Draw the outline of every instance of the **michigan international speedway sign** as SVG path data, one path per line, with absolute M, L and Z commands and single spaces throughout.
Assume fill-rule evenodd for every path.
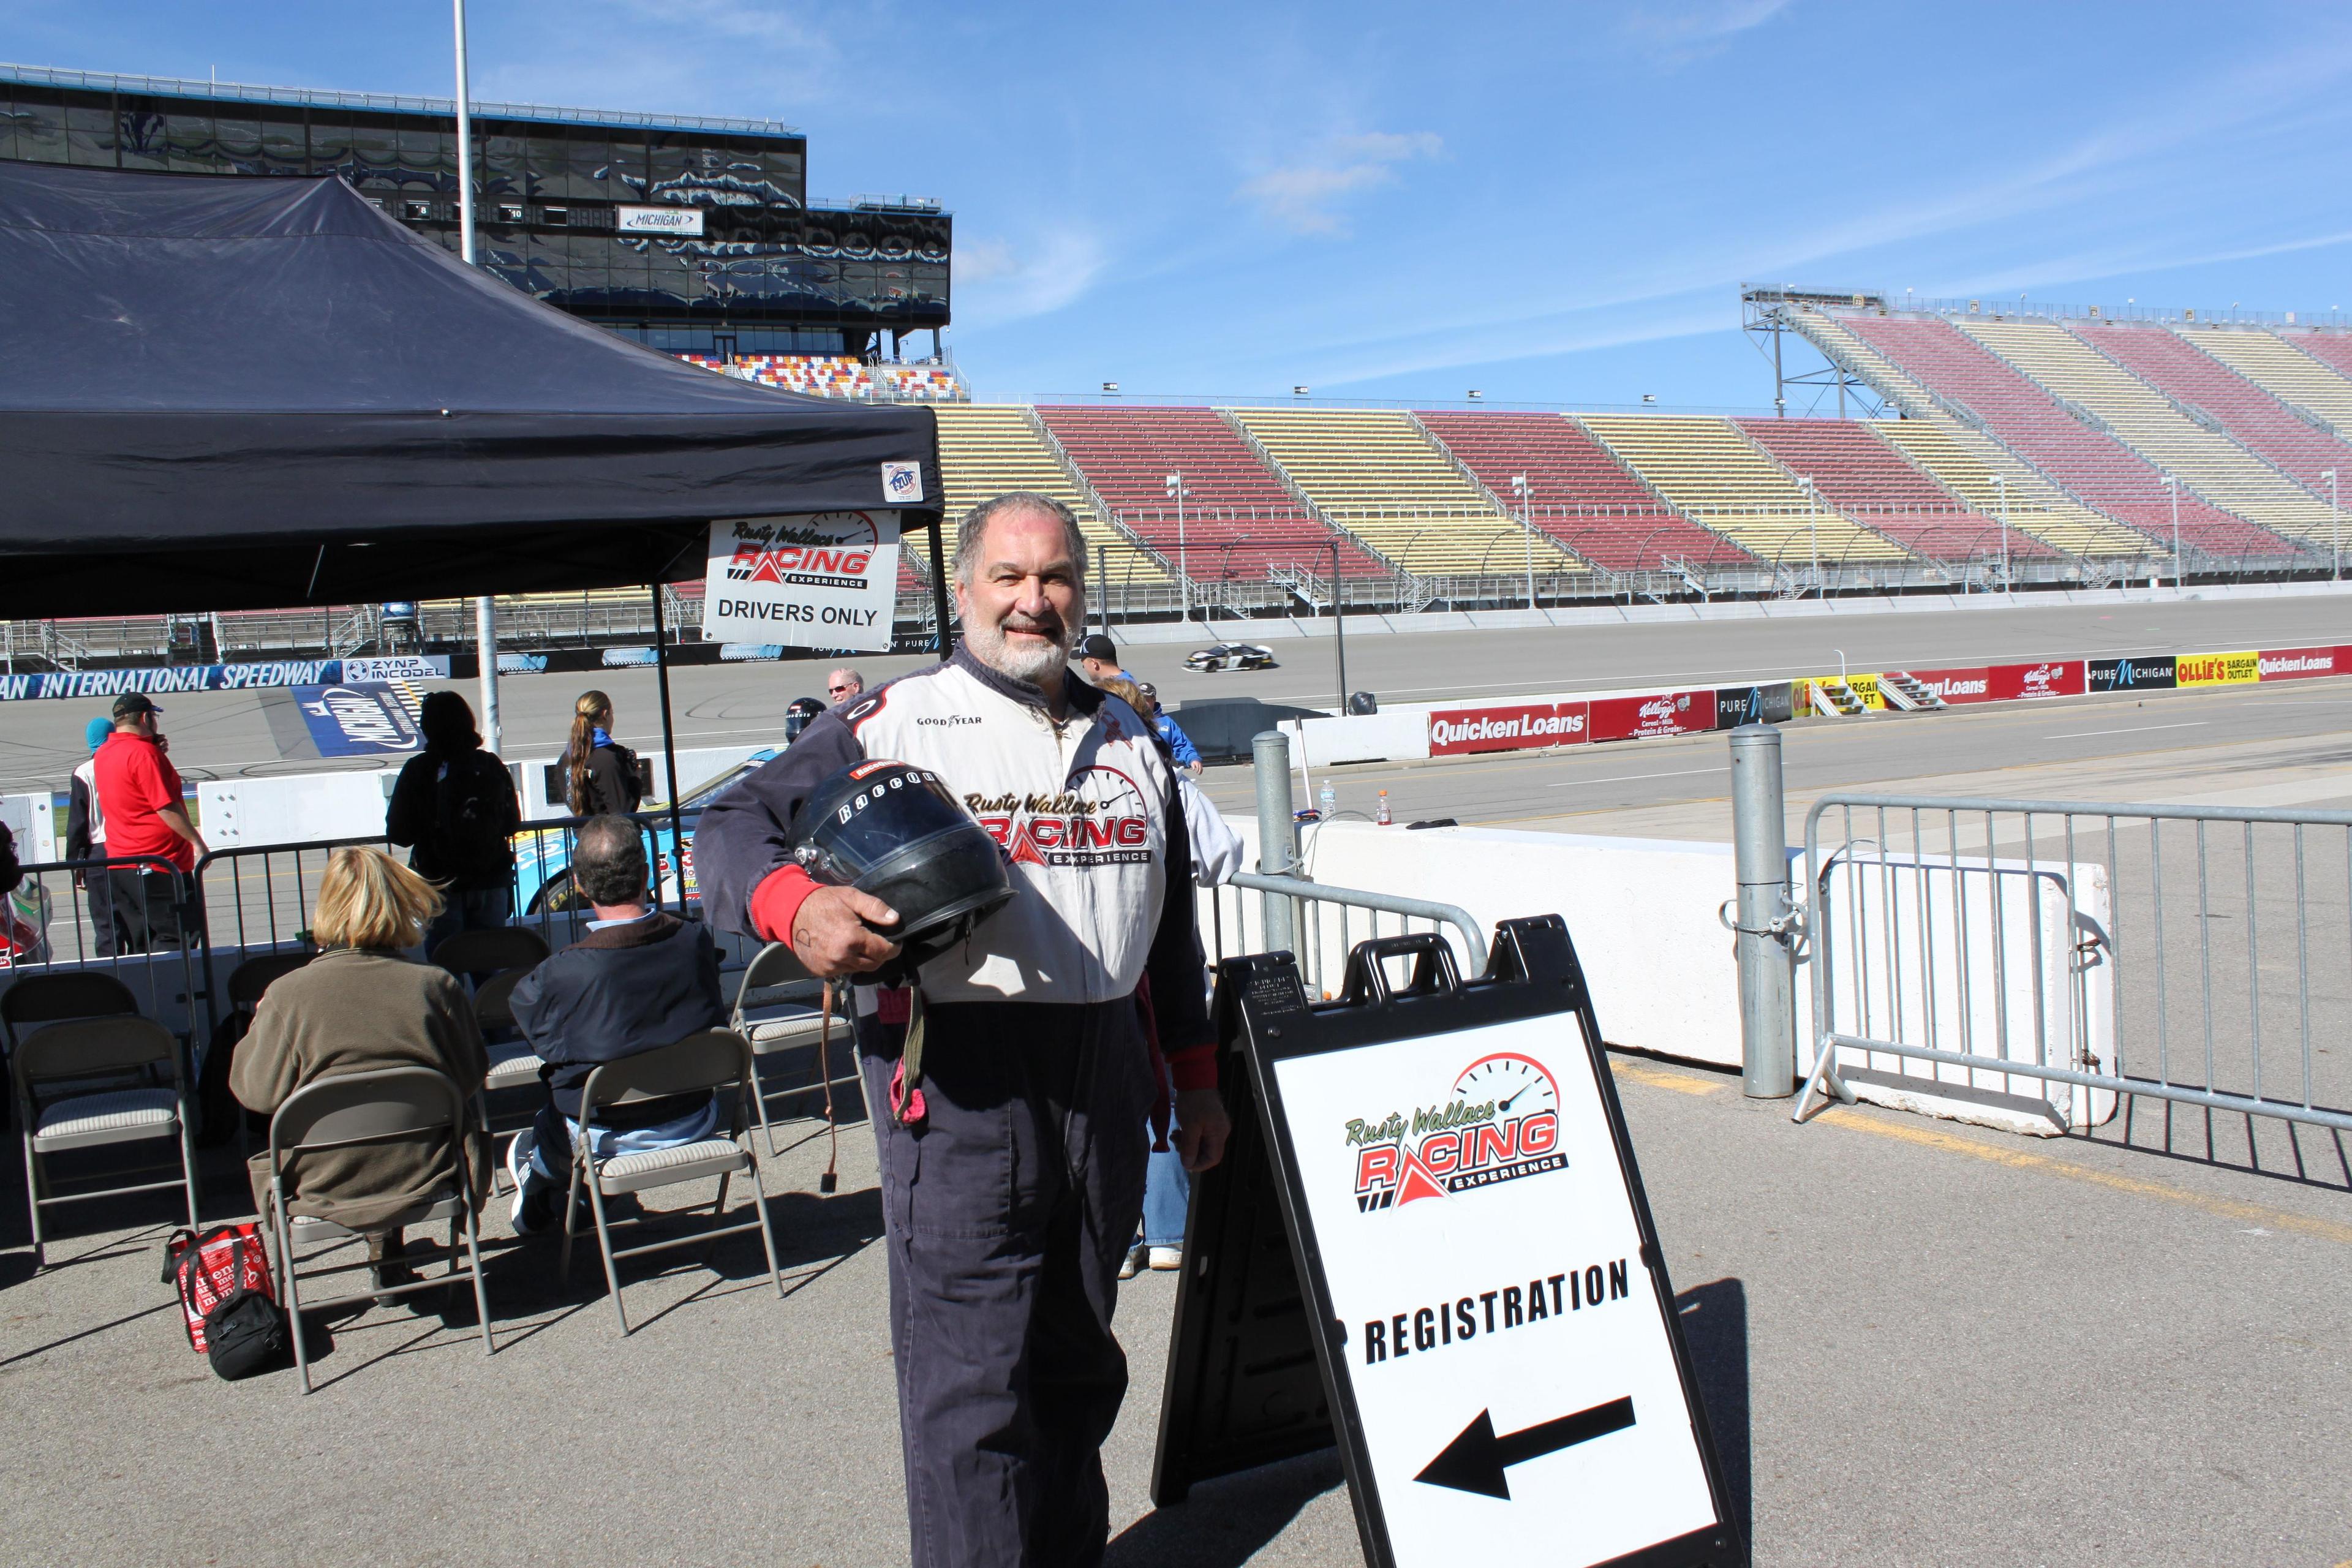
M 103 700 L 135 691 L 153 696 L 174 693 L 380 683 L 396 679 L 446 679 L 451 676 L 451 660 L 446 654 L 385 657 L 0 675 L 0 700 Z
M 703 630 L 706 640 L 887 652 L 891 646 L 898 571 L 899 519 L 896 510 L 875 510 L 715 521 L 709 536 Z

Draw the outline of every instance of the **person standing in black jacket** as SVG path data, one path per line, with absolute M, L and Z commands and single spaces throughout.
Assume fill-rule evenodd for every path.
M 708 927 L 658 910 L 648 901 L 646 857 L 642 831 L 625 817 L 596 816 L 580 828 L 572 872 L 594 913 L 582 940 L 542 962 L 511 993 L 513 1016 L 542 1064 L 549 1096 L 531 1127 L 509 1145 L 508 1166 L 518 1188 L 511 1220 L 518 1234 L 541 1233 L 556 1222 L 580 1126 L 582 1090 L 596 1066 L 667 1046 L 701 1030 L 725 1027 L 730 1017 L 721 994 L 716 947 Z M 585 1134 L 598 1158 L 676 1147 L 717 1136 L 717 1096 L 702 1091 L 608 1107 Z
M 460 930 L 495 928 L 509 923 L 513 912 L 513 836 L 520 822 L 514 782 L 500 759 L 482 748 L 468 703 L 457 692 L 441 691 L 425 696 L 418 716 L 426 748 L 403 766 L 387 807 L 386 834 L 392 843 L 412 848 L 411 868 L 444 891 L 444 909 L 425 929 L 425 950 L 428 957 L 439 943 Z
M 566 801 L 574 816 L 587 817 L 604 815 L 625 816 L 635 811 L 644 798 L 637 754 L 613 740 L 614 709 L 609 696 L 593 689 L 578 697 L 569 741 L 563 759 Z

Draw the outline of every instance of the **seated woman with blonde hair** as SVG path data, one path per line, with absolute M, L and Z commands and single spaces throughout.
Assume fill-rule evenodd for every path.
M 406 957 L 443 903 L 434 886 L 374 847 L 343 847 L 332 852 L 322 877 L 312 917 L 319 957 L 270 984 L 233 1059 L 229 1084 L 246 1108 L 267 1117 L 298 1090 L 323 1078 L 403 1066 L 425 1066 L 443 1071 L 469 1097 L 484 1084 L 488 1059 L 470 1001 L 455 976 Z M 294 1159 L 288 1173 L 289 1208 L 367 1234 L 378 1289 L 409 1281 L 399 1228 L 384 1225 L 449 1167 L 446 1137 L 323 1151 Z M 478 1201 L 488 1167 L 487 1142 L 470 1137 L 467 1171 Z M 269 1157 L 266 1145 L 250 1162 L 257 1207 L 268 1213 Z

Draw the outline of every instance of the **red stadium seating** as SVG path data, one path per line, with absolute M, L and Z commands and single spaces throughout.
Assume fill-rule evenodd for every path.
M 1507 509 L 1519 510 L 1510 480 L 1518 474 L 1528 479 L 1528 516 L 1534 525 L 1597 565 L 1614 571 L 1659 570 L 1673 561 L 1694 564 L 1746 563 L 1752 558 L 1730 541 L 1693 522 L 1664 503 L 1583 428 L 1565 417 L 1550 414 L 1431 412 L 1416 416 Z
M 1842 319 L 1842 324 L 1927 386 L 1969 410 L 1994 436 L 2089 504 L 2168 544 L 2174 513 L 2156 468 L 2112 437 L 2082 423 L 2062 409 L 2042 387 L 1941 319 L 1857 315 Z M 2178 505 L 2182 542 L 2223 557 L 2291 555 L 2294 549 L 2276 535 L 2185 494 Z
M 2002 547 L 2000 520 L 1974 510 L 1905 459 L 1865 424 L 1846 420 L 1764 417 L 1736 420 L 1744 433 L 1796 475 L 1812 479 L 1822 499 L 1852 519 L 1932 559 L 1952 562 L 1998 557 Z M 2011 558 L 2054 557 L 2058 552 L 2027 532 L 2009 530 L 2008 550 Z
M 2074 333 L 2172 398 L 2217 418 L 2231 437 L 2309 490 L 2314 489 L 2317 473 L 2332 468 L 2352 471 L 2352 446 L 2304 422 L 2276 398 L 2168 328 L 2072 322 Z
M 1391 569 L 1353 542 L 1337 534 L 1297 500 L 1250 447 L 1212 409 L 1202 407 L 1039 405 L 1039 417 L 1124 527 L 1174 565 L 1181 555 L 1185 573 L 1196 582 L 1265 580 L 1270 567 L 1294 565 L 1321 578 L 1330 573 L 1330 544 L 1339 539 L 1341 573 L 1348 577 L 1388 574 Z M 1181 537 L 1174 503 L 1166 491 L 1166 478 L 1181 472 L 1187 495 Z

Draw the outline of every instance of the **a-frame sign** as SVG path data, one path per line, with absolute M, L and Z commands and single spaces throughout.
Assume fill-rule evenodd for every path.
M 1219 965 L 1216 1005 L 1234 1134 L 1225 1161 L 1196 1180 L 1152 1487 L 1156 1503 L 1179 1502 L 1195 1482 L 1338 1444 L 1367 1562 L 1381 1568 L 1473 1563 L 1734 1568 L 1746 1562 L 1675 1316 L 1667 1277 L 1580 966 L 1561 920 L 1549 916 L 1503 922 L 1487 974 L 1465 984 L 1444 942 L 1429 934 L 1379 940 L 1355 949 L 1340 1001 L 1310 1004 L 1287 952 L 1234 958 Z M 1411 962 L 1408 983 L 1391 986 L 1383 963 Z

